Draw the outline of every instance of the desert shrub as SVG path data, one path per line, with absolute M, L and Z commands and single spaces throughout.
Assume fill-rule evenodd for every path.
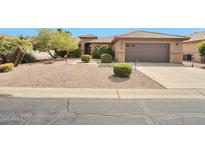
M 95 59 L 100 59 L 100 55 L 101 57 L 99 49 L 97 46 L 92 52 L 92 58 Z
M 92 58 L 95 59 L 100 59 L 102 54 L 108 54 L 112 56 L 113 59 L 115 55 L 115 54 L 113 50 L 109 47 L 105 46 L 101 46 L 103 47 L 96 47 L 92 52 Z
M 23 63 L 32 63 L 36 61 L 36 59 L 33 54 L 29 53 L 26 52 L 24 56 L 22 61 L 20 62 Z
M 104 63 L 112 63 L 112 61 L 113 57 L 111 55 L 107 54 L 102 54 L 101 57 L 101 62 Z
M 1 64 L 0 67 L 0 72 L 8 72 L 13 70 L 14 66 L 14 64 L 12 63 L 7 63 L 5 64 Z
M 131 75 L 132 69 L 132 65 L 125 63 L 116 63 L 118 64 L 114 64 L 113 67 L 114 76 L 121 77 L 129 77 Z
M 88 63 L 90 62 L 91 58 L 91 57 L 92 56 L 86 54 L 82 55 L 81 60 L 82 61 Z
M 55 51 L 55 55 L 58 57 L 63 57 L 61 58 L 65 57 L 66 53 L 67 55 L 67 51 Z
M 115 53 L 114 52 L 110 47 L 104 46 L 102 47 L 100 47 L 99 50 L 100 56 L 103 54 L 108 54 L 112 56 L 114 58 L 115 57 Z
M 205 56 L 205 41 L 198 43 L 197 46 L 201 56 Z
M 80 49 L 77 49 L 69 52 L 69 57 L 74 58 L 79 58 L 81 55 Z

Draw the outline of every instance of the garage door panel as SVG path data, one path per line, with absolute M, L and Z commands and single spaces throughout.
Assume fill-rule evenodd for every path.
M 134 61 L 138 60 L 142 62 L 169 62 L 169 45 L 167 44 L 126 44 L 126 49 L 125 53 L 126 61 Z

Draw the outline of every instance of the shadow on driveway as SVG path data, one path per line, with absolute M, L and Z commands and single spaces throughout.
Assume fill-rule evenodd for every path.
M 108 68 L 112 67 L 113 64 L 111 63 L 99 63 L 98 67 L 110 67 Z
M 167 63 L 153 63 L 149 62 L 151 63 L 147 62 L 137 62 L 136 64 L 137 68 L 138 66 L 143 67 L 188 67 L 182 64 Z M 135 63 L 133 62 L 129 64 L 133 64 L 131 65 L 135 66 Z

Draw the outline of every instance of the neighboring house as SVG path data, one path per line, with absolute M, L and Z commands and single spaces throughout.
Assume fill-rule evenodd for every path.
M 14 39 L 17 37 L 13 36 L 12 36 L 4 34 L 0 34 L 0 37 L 2 37 Z
M 183 58 L 183 54 L 182 41 L 188 40 L 190 38 L 183 36 L 166 34 L 153 32 L 141 31 L 136 31 L 126 34 L 117 36 L 105 37 L 98 37 L 90 34 L 86 35 L 79 36 L 80 39 L 79 44 L 80 49 L 82 54 L 89 54 L 93 51 L 96 46 L 108 46 L 112 48 L 115 53 L 115 60 L 118 62 L 132 62 L 138 60 L 136 61 L 145 62 L 163 62 L 182 63 Z
M 185 61 L 191 61 L 192 59 L 192 55 L 193 57 L 194 62 L 199 62 L 197 63 L 204 62 L 204 58 L 201 57 L 197 47 L 197 44 L 201 42 L 201 41 L 205 41 L 205 32 L 196 32 L 198 33 L 194 33 L 190 35 L 189 34 L 190 39 L 183 42 L 183 51 L 184 55 L 183 58 Z

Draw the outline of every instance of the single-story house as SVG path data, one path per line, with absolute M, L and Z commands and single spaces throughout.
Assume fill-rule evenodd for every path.
M 198 33 L 194 33 L 188 36 L 191 38 L 183 42 L 183 55 L 184 53 L 183 59 L 186 61 L 190 61 L 192 60 L 192 56 L 193 56 L 193 60 L 196 62 L 200 63 L 201 62 L 205 62 L 205 59 L 201 57 L 199 52 L 198 49 L 197 44 L 201 42 L 201 41 L 205 41 L 205 32 L 196 32 Z
M 165 62 L 178 63 L 182 63 L 183 57 L 183 53 L 182 42 L 189 39 L 189 37 L 167 34 L 153 32 L 143 31 L 135 31 L 123 35 L 106 37 L 98 37 L 90 34 L 86 35 L 79 36 L 79 47 L 81 50 L 81 54 L 89 54 L 98 46 L 108 46 L 112 48 L 112 49 L 115 53 L 115 60 L 118 62 L 128 62 L 137 61 L 135 60 L 142 62 Z

